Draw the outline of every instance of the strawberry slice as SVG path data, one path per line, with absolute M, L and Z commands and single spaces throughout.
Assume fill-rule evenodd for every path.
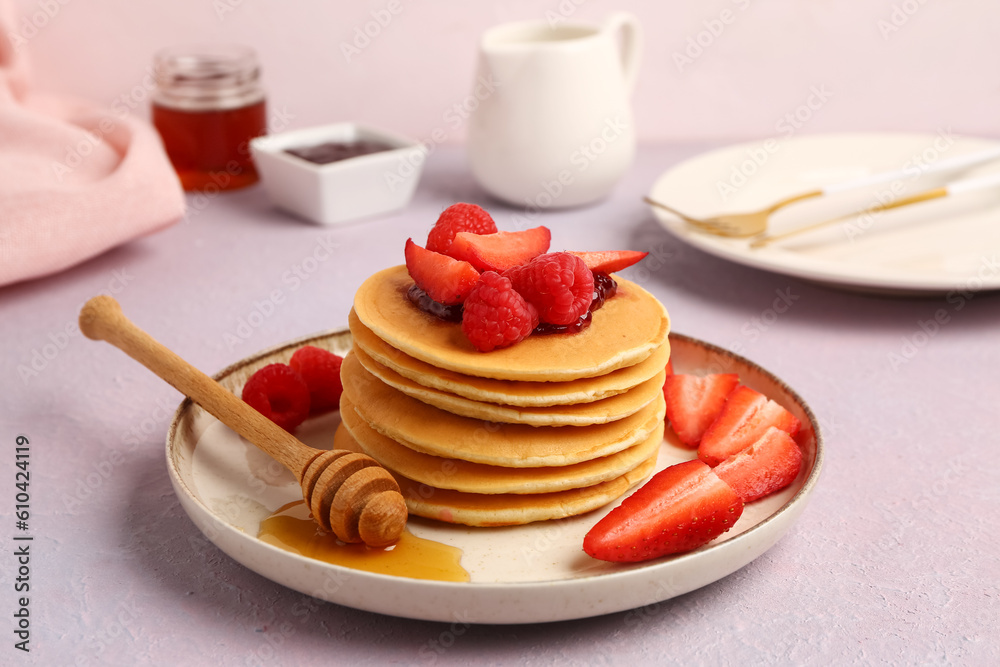
M 591 271 L 596 272 L 610 273 L 620 271 L 638 262 L 647 256 L 648 252 L 625 250 L 617 251 L 570 251 L 570 253 L 580 257 Z
M 456 259 L 466 261 L 481 271 L 491 270 L 501 273 L 514 266 L 522 264 L 548 251 L 551 240 L 551 234 L 548 228 L 541 226 L 530 229 L 510 232 L 500 231 L 490 234 L 477 234 L 466 232 L 458 232 L 448 249 L 447 254 Z
M 770 426 L 774 426 L 794 436 L 800 428 L 800 421 L 786 409 L 753 389 L 740 385 L 730 393 L 719 416 L 708 428 L 703 435 L 698 450 L 698 455 L 701 460 L 714 467 L 732 455 L 741 452 L 759 439 Z
M 434 300 L 446 305 L 452 305 L 462 303 L 478 282 L 480 277 L 479 272 L 468 262 L 456 260 L 451 257 L 425 249 L 414 243 L 411 239 L 407 239 L 404 249 L 405 262 L 409 273 L 414 282 Z
M 666 414 L 672 427 L 682 444 L 693 449 L 697 448 L 706 430 L 720 414 L 728 396 L 739 384 L 738 374 L 727 373 L 702 376 L 683 374 L 667 375 L 663 389 L 666 402 Z
M 671 466 L 657 474 L 596 524 L 585 536 L 583 546 L 585 552 L 596 559 L 617 562 L 636 562 L 691 550 L 703 545 L 730 529 L 742 514 L 743 504 L 738 495 L 705 464 L 696 459 Z
M 746 449 L 729 457 L 713 469 L 717 475 L 731 486 L 744 503 L 748 503 L 785 488 L 797 477 L 802 463 L 802 454 L 798 445 L 789 434 L 775 427 L 769 427 L 761 437 Z

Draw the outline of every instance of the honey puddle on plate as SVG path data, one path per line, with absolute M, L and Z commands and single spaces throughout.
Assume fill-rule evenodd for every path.
M 397 544 L 384 548 L 371 548 L 361 544 L 346 544 L 338 540 L 331 534 L 323 532 L 312 519 L 302 500 L 286 504 L 261 522 L 257 537 L 262 541 L 290 552 L 332 564 L 377 573 L 410 578 L 466 582 L 470 580 L 469 574 L 460 564 L 462 551 L 455 547 L 418 537 L 406 529 Z

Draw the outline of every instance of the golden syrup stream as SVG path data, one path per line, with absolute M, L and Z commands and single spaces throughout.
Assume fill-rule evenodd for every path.
M 470 580 L 469 574 L 460 564 L 462 551 L 455 547 L 418 537 L 406 529 L 397 543 L 385 548 L 371 548 L 361 544 L 344 544 L 331 534 L 323 532 L 312 519 L 304 502 L 300 500 L 285 505 L 261 522 L 257 538 L 265 542 L 290 552 L 321 561 L 350 568 L 394 576 L 433 580 L 466 582 Z

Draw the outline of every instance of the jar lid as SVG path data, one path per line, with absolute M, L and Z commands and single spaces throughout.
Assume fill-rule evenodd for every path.
M 247 47 L 235 45 L 206 45 L 164 49 L 154 56 L 154 74 L 157 86 L 154 103 L 168 107 L 187 110 L 208 110 L 237 108 L 261 101 L 265 97 L 260 81 L 260 69 L 255 52 Z

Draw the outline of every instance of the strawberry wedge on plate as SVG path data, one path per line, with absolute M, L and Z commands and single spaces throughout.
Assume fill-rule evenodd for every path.
M 758 392 L 741 384 L 730 393 L 719 415 L 704 433 L 698 448 L 698 455 L 701 460 L 714 467 L 729 457 L 742 451 L 754 443 L 772 426 L 784 431 L 793 437 L 800 428 L 800 421 L 782 406 Z
M 798 476 L 802 463 L 802 454 L 798 445 L 789 434 L 776 427 L 769 427 L 759 439 L 747 448 L 731 456 L 718 465 L 713 470 L 721 479 L 728 483 L 744 502 L 748 503 L 776 492 L 788 486 Z
M 668 467 L 656 475 L 597 523 L 585 536 L 583 546 L 585 552 L 596 559 L 617 562 L 636 562 L 692 550 L 707 543 L 730 529 L 743 513 L 743 502 L 730 486 L 722 480 L 703 461 L 691 460 Z
M 728 396 L 739 384 L 739 377 L 736 373 L 702 375 L 676 374 L 667 376 L 663 388 L 666 405 L 666 415 L 674 431 L 681 443 L 692 449 L 697 448 L 706 430 L 715 420 L 722 410 Z

